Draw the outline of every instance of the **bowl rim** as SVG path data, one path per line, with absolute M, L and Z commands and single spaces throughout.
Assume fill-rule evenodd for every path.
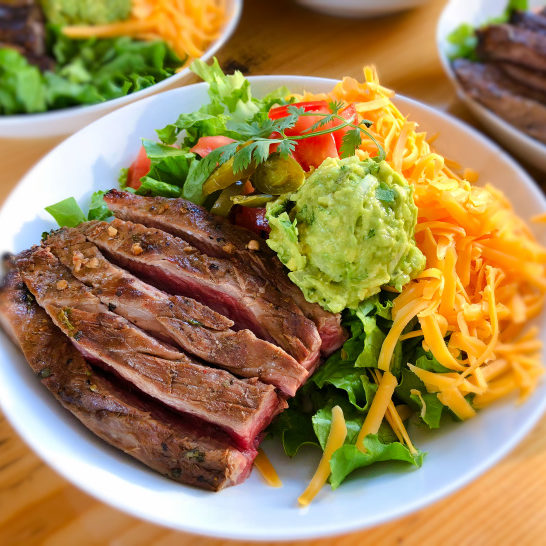
M 402 517 L 425 507 L 456 491 L 476 478 L 508 454 L 536 424 L 546 410 L 546 395 L 538 400 L 532 413 L 503 446 L 459 478 L 425 496 L 383 513 L 371 522 L 363 523 L 357 520 L 348 523 L 329 522 L 322 527 L 318 526 L 312 529 L 302 526 L 300 530 L 291 529 L 289 533 L 284 532 L 281 525 L 274 534 L 262 535 L 242 530 L 235 532 L 218 531 L 198 523 L 186 522 L 177 526 L 169 519 L 150 515 L 144 506 L 127 506 L 110 498 L 107 492 L 101 490 L 99 484 L 80 483 L 63 467 L 62 462 L 53 456 L 43 455 L 41 447 L 31 434 L 9 411 L 7 407 L 3 407 L 4 414 L 13 427 L 23 439 L 47 464 L 73 484 L 81 488 L 88 494 L 111 506 L 144 520 L 176 530 L 203 536 L 235 540 L 250 540 L 260 542 L 299 540 L 331 537 L 353 532 L 376 526 Z M 490 148 L 510 163 L 520 180 L 524 183 L 546 211 L 546 199 L 529 175 L 500 147 L 478 131 L 452 115 L 402 95 L 398 95 L 394 98 L 402 103 L 416 106 L 437 117 L 443 118 L 451 124 L 469 133 L 485 146 Z M 314 83 L 326 83 L 332 86 L 336 84 L 338 80 L 328 78 L 288 75 L 249 76 L 250 83 L 269 82 L 290 87 L 290 83 L 301 83 L 305 86 L 312 87 Z M 102 122 L 102 118 L 95 121 L 66 139 L 47 154 L 21 179 L 12 192 L 27 179 L 34 176 L 48 156 L 69 140 L 77 138 L 80 133 L 93 131 L 94 125 Z M 164 92 L 160 95 L 184 93 L 187 88 L 206 87 L 206 83 L 198 83 Z M 138 102 L 138 108 L 145 106 L 146 101 L 151 102 L 158 99 L 155 95 Z M 0 210 L 0 218 L 10 203 L 11 193 Z M 116 116 L 121 110 L 117 110 L 107 115 Z M 137 107 L 136 103 L 125 108 Z M 4 405 L 0 397 L 0 407 Z
M 13 127 L 15 130 L 26 125 L 48 121 L 52 123 L 73 119 L 83 115 L 87 116 L 100 115 L 103 110 L 110 110 L 118 108 L 151 95 L 163 91 L 167 87 L 182 80 L 192 73 L 187 65 L 180 71 L 148 87 L 126 95 L 94 104 L 84 105 L 78 105 L 36 113 L 4 115 L 0 115 L 0 131 Z M 208 60 L 223 47 L 232 36 L 241 18 L 243 7 L 243 0 L 231 0 L 231 16 L 220 35 L 199 58 L 204 61 Z

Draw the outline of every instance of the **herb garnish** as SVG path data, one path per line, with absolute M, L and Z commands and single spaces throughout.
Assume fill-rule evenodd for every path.
M 372 140 L 378 149 L 378 154 L 375 160 L 379 162 L 384 160 L 386 155 L 382 146 L 367 129 L 373 124 L 368 120 L 363 120 L 359 123 L 355 123 L 342 117 L 339 113 L 345 106 L 342 102 L 329 102 L 330 113 L 307 111 L 303 108 L 292 105 L 287 106 L 288 115 L 282 118 L 272 120 L 268 118 L 262 121 L 240 122 L 228 122 L 227 127 L 232 135 L 239 135 L 239 140 L 215 149 L 200 161 L 195 163 L 195 167 L 188 176 L 188 184 L 190 178 L 201 181 L 200 186 L 219 165 L 223 164 L 233 158 L 233 172 L 236 174 L 245 170 L 252 162 L 256 166 L 264 162 L 269 158 L 271 145 L 278 145 L 277 151 L 282 157 L 286 157 L 294 151 L 298 141 L 335 132 L 346 127 L 351 127 L 343 137 L 340 152 L 342 157 L 348 157 L 354 155 L 357 148 L 361 145 L 363 134 Z M 287 135 L 285 130 L 294 128 L 300 116 L 322 117 L 300 135 Z M 335 121 L 339 121 L 338 125 L 331 125 Z

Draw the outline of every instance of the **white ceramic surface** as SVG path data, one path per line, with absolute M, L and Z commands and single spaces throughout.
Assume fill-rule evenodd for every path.
M 187 67 L 179 72 L 154 85 L 131 94 L 94 105 L 78 106 L 36 114 L 25 114 L 6 116 L 0 114 L 0 138 L 43 138 L 70 134 L 78 130 L 104 115 L 120 107 L 178 84 L 188 77 L 191 71 Z M 228 41 L 238 24 L 242 10 L 243 0 L 226 0 L 228 19 L 218 39 L 213 42 L 200 58 L 207 61 Z
M 411 430 L 417 446 L 428 453 L 422 469 L 416 470 L 400 464 L 383 464 L 358 473 L 334 492 L 325 486 L 310 507 L 303 509 L 296 507 L 296 499 L 306 485 L 318 460 L 317 450 L 306 449 L 292 461 L 283 455 L 277 443 L 268 442 L 265 447 L 285 484 L 281 489 L 268 488 L 256 472 L 242 485 L 214 494 L 183 486 L 158 475 L 97 439 L 64 410 L 40 384 L 14 346 L 0 333 L 0 402 L 5 415 L 24 439 L 42 458 L 70 481 L 103 501 L 142 518 L 177 529 L 214 536 L 246 540 L 300 539 L 344 533 L 387 521 L 417 509 L 450 493 L 476 477 L 514 447 L 541 416 L 546 402 L 546 386 L 542 384 L 525 405 L 516 406 L 510 399 L 482 412 L 470 422 L 450 425 L 439 432 L 427 433 L 421 430 Z M 41 233 L 55 226 L 42 208 L 73 194 L 85 208 L 92 191 L 116 186 L 117 172 L 135 157 L 142 137 L 155 138 L 154 130 L 174 120 L 181 111 L 193 111 L 207 100 L 205 84 L 197 84 L 155 95 L 109 114 L 69 138 L 51 152 L 28 173 L 9 197 L 0 212 L 0 250 L 21 250 L 38 241 Z M 518 212 L 526 217 L 546 211 L 546 200 L 534 183 L 511 158 L 480 134 L 455 119 L 409 99 L 400 97 L 396 101 L 401 110 L 425 130 L 439 135 L 435 143 L 439 152 L 481 173 L 483 182 L 490 181 L 507 193 Z M 290 76 L 250 77 L 253 89 L 258 96 L 284 84 L 297 93 L 305 89 L 323 93 L 334 87 L 334 80 Z M 542 339 L 546 342 L 545 324 L 541 319 Z M 546 243 L 546 229 L 537 236 Z
M 472 112 L 490 135 L 497 139 L 502 145 L 527 162 L 546 172 L 546 145 L 527 135 L 504 120 L 472 98 L 467 94 L 457 79 L 449 61 L 448 55 L 451 47 L 447 40 L 447 35 L 462 23 L 468 23 L 477 26 L 502 13 L 508 0 L 451 0 L 444 9 L 439 20 L 436 33 L 437 46 L 444 70 L 455 86 L 459 96 Z M 528 0 L 531 8 L 546 6 L 546 0 Z
M 413 8 L 425 3 L 430 0 L 296 0 L 299 4 L 319 12 L 329 15 L 340 17 L 351 17 L 365 18 L 378 17 Z

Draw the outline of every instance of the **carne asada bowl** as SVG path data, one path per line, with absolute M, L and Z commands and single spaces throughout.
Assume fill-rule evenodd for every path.
M 390 171 L 394 149 L 406 177 L 411 178 L 402 161 L 413 161 L 396 141 L 428 145 L 415 128 L 435 135 L 432 170 L 444 155 L 502 191 L 522 218 L 544 214 L 546 201 L 529 177 L 501 149 L 461 122 L 409 99 L 391 96 L 368 68 L 365 83 L 292 76 L 249 77 L 250 89 L 241 76 L 228 77 L 198 64 L 207 81 L 145 99 L 102 118 L 63 142 L 26 175 L 1 209 L 0 249 L 17 254 L 0 294 L 2 324 L 23 349 L 32 369 L 6 335 L 2 334 L 0 398 L 5 415 L 34 450 L 65 477 L 95 497 L 139 517 L 179 530 L 242 540 L 291 540 L 340 534 L 384 522 L 431 503 L 475 478 L 514 447 L 542 415 L 546 401 L 546 386 L 540 382 L 521 405 L 511 396 L 479 411 L 473 411 L 514 383 L 505 366 L 519 354 L 507 338 L 494 362 L 503 384 L 491 380 L 492 389 L 483 391 L 473 377 L 462 383 L 440 363 L 456 357 L 438 353 L 437 339 L 415 361 L 412 391 L 404 402 L 402 372 L 378 367 L 380 355 L 362 350 L 367 338 L 379 339 L 379 347 L 387 346 L 385 333 L 394 329 L 389 301 L 397 301 L 395 283 L 342 317 L 348 340 L 328 357 L 319 325 L 332 320 L 339 306 L 353 306 L 347 294 L 357 294 L 355 275 L 346 278 L 346 295 L 323 277 L 321 285 L 334 314 L 299 300 L 303 313 L 293 313 L 293 291 L 286 279 L 296 278 L 310 301 L 313 271 L 294 267 L 304 249 L 301 237 L 314 235 L 311 230 L 298 234 L 285 257 L 291 272 L 279 268 L 261 237 L 216 216 L 185 198 L 162 198 L 159 192 L 174 192 L 166 171 L 208 154 L 200 131 L 226 118 L 208 112 L 209 90 L 216 99 L 231 86 L 238 92 L 233 110 L 246 116 L 265 107 L 270 115 L 256 118 L 261 125 L 231 127 L 232 157 L 268 138 L 282 122 L 286 141 L 322 129 L 333 146 L 343 123 L 316 125 L 318 117 L 349 113 L 354 147 L 370 150 L 359 158 L 325 159 L 290 196 L 294 205 L 288 209 L 284 195 L 267 204 L 272 229 L 271 242 L 282 253 L 284 237 L 275 231 L 275 220 L 285 212 L 291 225 L 302 203 L 319 218 L 323 211 L 315 205 L 336 198 L 332 221 L 341 207 L 344 219 L 359 228 L 374 220 L 361 238 L 374 239 L 396 217 L 407 227 L 414 205 L 407 201 L 409 183 Z M 449 267 L 449 241 L 475 229 L 484 230 L 476 244 L 487 248 L 486 226 L 473 224 L 490 198 L 507 206 L 489 219 L 512 225 L 514 215 L 498 193 L 485 187 L 471 212 L 457 216 L 466 230 L 445 217 L 425 220 L 441 203 L 424 206 L 423 185 L 415 190 L 419 213 L 416 234 L 398 240 L 409 256 L 416 240 L 421 250 L 427 228 L 442 244 Z M 296 506 L 321 457 L 319 442 L 326 451 L 341 423 L 352 435 L 330 460 L 349 452 L 348 465 L 331 478 L 343 481 L 349 467 L 367 466 L 380 450 L 389 461 L 355 473 L 334 490 L 325 484 L 309 507 Z M 372 100 L 398 119 L 404 131 L 389 142 L 367 140 L 380 125 L 368 109 L 371 126 L 360 125 L 347 107 L 324 101 L 337 83 L 338 92 L 349 91 L 361 110 Z M 494 335 L 489 310 L 507 318 L 503 280 L 489 266 L 474 297 L 487 303 L 466 308 L 469 323 L 479 313 L 488 338 Z M 270 488 L 255 470 L 244 482 L 216 493 L 204 491 L 242 482 L 248 475 L 263 428 L 286 404 L 291 404 L 274 423 L 263 446 L 284 486 Z M 353 451 L 377 399 L 384 404 L 385 378 L 393 383 L 396 406 L 378 412 L 388 420 L 364 437 L 364 451 Z M 377 212 L 353 211 L 353 201 L 330 190 L 335 179 L 364 192 L 363 178 L 375 192 L 366 198 Z M 538 332 L 526 338 L 534 353 L 520 346 L 524 372 L 539 373 L 535 349 L 545 338 L 543 313 L 536 320 Z M 434 196 L 447 196 L 472 187 L 450 171 L 449 178 L 435 181 Z M 426 284 L 430 298 L 438 292 L 443 264 L 403 286 Z M 321 249 L 333 231 L 348 255 L 354 254 L 342 223 L 324 230 Z M 280 179 L 263 169 L 250 175 L 256 187 L 275 189 Z M 218 177 L 217 155 L 207 163 L 216 176 L 201 181 L 225 184 L 205 206 L 215 205 L 229 176 Z M 292 158 L 309 165 L 318 146 L 300 147 L 292 147 Z M 294 398 L 290 398 L 317 362 L 308 356 L 322 346 L 321 366 Z M 299 104 L 282 103 L 282 92 L 269 102 L 249 98 L 267 96 L 284 85 Z M 184 127 L 200 147 L 188 153 L 175 133 Z M 258 369 L 249 354 L 269 354 L 276 367 Z M 209 404 L 187 394 L 189 387 L 214 393 Z M 126 191 L 139 180 L 137 192 L 113 190 L 121 168 Z M 422 342 L 416 319 L 404 339 Z M 448 389 L 424 388 L 433 379 L 422 371 L 436 375 Z M 251 130 L 268 134 L 240 144 L 240 135 Z M 243 416 L 223 410 L 236 395 Z M 476 415 L 462 423 L 453 418 L 462 407 Z M 128 370 L 127 363 L 156 373 L 156 379 Z M 261 165 L 276 166 L 284 155 L 278 150 Z M 234 193 L 235 200 L 266 199 L 265 195 Z M 227 341 L 214 357 L 208 339 Z M 110 223 L 103 223 L 105 202 L 117 217 Z M 540 242 L 546 241 L 542 223 L 532 228 Z M 181 294 L 171 288 L 189 282 L 192 293 Z M 251 351 L 229 359 L 229 346 Z M 170 375 L 169 392 L 161 387 L 164 370 Z M 58 231 L 45 207 L 65 226 Z M 355 364 L 376 354 L 372 367 Z M 95 366 L 100 361 L 116 373 L 105 373 Z M 285 166 L 297 180 L 300 166 Z M 363 388 L 358 390 L 350 378 L 357 375 Z M 245 328 L 231 328 L 243 316 Z M 421 313 L 423 331 L 431 322 Z M 367 250 L 386 248 L 373 241 Z M 279 308 L 268 316 L 268 302 Z M 383 148 L 388 165 L 378 161 Z M 528 241 L 527 228 L 516 233 Z M 441 424 L 440 430 L 428 430 L 431 423 Z M 444 416 L 435 422 L 434 407 Z M 151 161 L 142 171 L 142 156 Z M 331 370 L 343 372 L 339 382 Z M 335 320 L 327 331 L 338 331 Z M 133 454 L 132 458 L 107 443 Z
M 242 9 L 242 0 L 171 0 L 161 3 L 148 0 L 81 0 L 0 0 L 0 17 L 2 24 L 0 35 L 0 138 L 41 138 L 70 134 L 116 108 L 159 91 L 174 87 L 190 75 L 188 67 L 193 58 L 209 59 L 226 43 L 236 28 Z
M 444 70 L 453 83 L 461 99 L 487 131 L 504 146 L 526 162 L 546 172 L 546 81 L 544 75 L 546 30 L 540 26 L 540 21 L 546 20 L 539 10 L 546 9 L 544 0 L 517 1 L 510 3 L 505 0 L 481 0 L 470 3 L 460 0 L 451 0 L 444 9 L 439 20 L 436 33 L 437 47 Z M 536 62 L 542 63 L 542 68 L 537 68 Z M 539 21 L 538 27 L 534 22 L 534 18 Z M 510 12 L 508 6 L 512 6 L 514 11 Z

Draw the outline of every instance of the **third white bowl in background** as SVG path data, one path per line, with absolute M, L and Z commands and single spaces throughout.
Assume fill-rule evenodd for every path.
M 416 7 L 429 1 L 430 0 L 296 0 L 299 4 L 319 12 L 334 16 L 345 17 L 351 17 L 365 18 L 382 16 Z
M 456 87 L 458 95 L 490 135 L 496 139 L 508 149 L 526 162 L 546 172 L 546 145 L 531 137 L 507 122 L 472 98 L 466 93 L 456 77 L 448 57 L 450 46 L 447 40 L 449 34 L 462 23 L 469 23 L 475 26 L 482 24 L 491 18 L 500 15 L 506 6 L 508 0 L 451 0 L 443 10 L 438 23 L 436 35 L 437 45 L 441 61 L 446 73 Z M 530 9 L 546 5 L 546 0 L 529 0 Z

